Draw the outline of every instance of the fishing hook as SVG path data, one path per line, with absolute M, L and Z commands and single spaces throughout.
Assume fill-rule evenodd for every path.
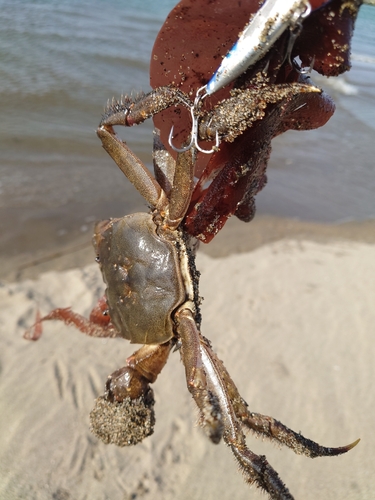
M 206 154 L 210 154 L 216 151 L 219 146 L 220 142 L 218 131 L 216 131 L 216 139 L 215 146 L 209 150 L 205 150 L 199 146 L 198 139 L 199 141 L 199 119 L 196 115 L 196 111 L 199 106 L 201 101 L 208 95 L 206 92 L 206 85 L 197 90 L 193 105 L 190 108 L 190 112 L 192 121 L 192 125 L 191 136 L 190 141 L 188 145 L 181 148 L 177 148 L 172 144 L 174 126 L 172 126 L 171 130 L 169 135 L 168 142 L 171 148 L 175 151 L 179 153 L 184 152 L 194 147 L 199 151 Z M 202 90 L 205 92 L 201 94 Z

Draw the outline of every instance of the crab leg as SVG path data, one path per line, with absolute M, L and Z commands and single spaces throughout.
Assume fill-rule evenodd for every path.
M 217 395 L 207 389 L 207 382 L 206 375 L 202 360 L 200 344 L 200 334 L 197 328 L 192 311 L 184 309 L 176 313 L 176 319 L 178 323 L 178 332 L 180 336 L 181 344 L 181 355 L 185 369 L 188 389 L 192 395 L 201 413 L 200 422 L 205 431 L 208 435 L 212 442 L 216 444 L 220 442 L 223 432 L 223 427 L 222 416 Z
M 114 100 L 108 104 L 99 126 L 117 126 L 115 125 L 131 126 L 139 124 L 158 113 L 170 107 L 182 104 L 190 109 L 192 104 L 187 94 L 177 89 L 170 86 L 165 86 L 153 90 L 147 94 L 143 94 L 134 100 L 127 96 L 122 97 L 120 101 Z
M 169 213 L 166 222 L 167 226 L 172 229 L 176 229 L 185 215 L 190 203 L 194 182 L 194 173 L 196 150 L 192 148 L 185 152 L 178 153 L 175 168 L 174 180 L 170 194 Z
M 37 311 L 35 324 L 25 331 L 24 339 L 35 341 L 39 339 L 42 334 L 42 322 L 50 320 L 57 320 L 62 321 L 68 326 L 73 326 L 86 335 L 94 337 L 103 337 L 112 338 L 121 336 L 112 323 L 108 314 L 108 306 L 105 297 L 101 297 L 91 312 L 89 319 L 73 311 L 70 307 L 66 308 L 57 308 L 53 310 L 45 316 L 41 317 L 40 312 Z
M 231 142 L 256 122 L 263 119 L 266 113 L 266 109 L 268 105 L 281 103 L 285 106 L 288 101 L 301 94 L 321 94 L 322 90 L 308 83 L 299 83 L 272 85 L 266 85 L 264 80 L 263 84 L 255 85 L 248 89 L 241 91 L 233 91 L 229 98 L 221 102 L 201 119 L 199 125 L 199 138 L 202 140 L 213 140 L 217 133 L 222 140 Z M 248 102 L 252 102 L 253 106 L 248 106 Z
M 140 397 L 144 397 L 148 391 L 150 383 L 154 383 L 166 363 L 171 350 L 174 345 L 174 341 L 170 341 L 159 345 L 144 345 L 127 358 L 126 362 L 126 366 L 116 371 L 109 376 L 106 385 L 106 398 L 112 401 L 115 400 L 121 402 L 126 398 L 136 399 Z
M 267 416 L 247 411 L 240 418 L 243 425 L 258 434 L 276 441 L 290 448 L 297 454 L 302 454 L 311 458 L 340 455 L 350 450 L 356 446 L 360 440 L 360 438 L 348 445 L 340 447 L 324 447 L 313 441 L 290 429 L 283 424 L 272 417 Z
M 112 158 L 120 169 L 134 186 L 146 200 L 147 202 L 155 208 L 160 209 L 167 204 L 167 200 L 163 191 L 159 185 L 145 166 L 127 146 L 127 145 L 116 136 L 112 126 L 102 126 L 98 127 L 97 134 L 102 142 L 103 147 Z
M 195 152 L 194 148 L 178 154 L 175 170 L 173 185 L 170 194 L 170 201 L 168 201 L 164 191 L 146 167 L 134 154 L 127 146 L 124 142 L 119 139 L 111 126 L 102 126 L 97 130 L 97 134 L 101 140 L 103 147 L 113 159 L 120 169 L 134 186 L 153 208 L 160 212 L 164 215 L 166 225 L 172 230 L 177 228 L 185 214 L 190 202 L 194 179 L 194 158 Z M 165 213 L 168 208 L 168 213 Z
M 245 480 L 250 484 L 254 483 L 267 492 L 273 500 L 293 500 L 293 497 L 276 472 L 268 462 L 264 456 L 258 456 L 247 448 L 244 435 L 241 428 L 241 423 L 237 418 L 233 403 L 243 403 L 242 399 L 221 362 L 204 339 L 201 336 L 200 349 L 203 363 L 206 373 L 208 381 L 208 389 L 213 391 L 218 397 L 223 416 L 224 426 L 223 438 L 230 447 L 241 469 L 245 476 Z M 237 396 L 234 400 L 232 396 Z
M 168 87 L 162 87 L 151 92 L 134 101 L 127 97 L 123 98 L 120 102 L 115 101 L 108 106 L 97 131 L 97 135 L 101 139 L 103 147 L 112 158 L 120 169 L 139 192 L 153 208 L 161 212 L 169 204 L 164 191 L 146 167 L 127 146 L 127 145 L 116 136 L 113 126 L 119 125 L 130 126 L 140 123 L 163 110 L 173 105 L 182 103 L 187 105 L 191 104 L 187 96 L 179 90 Z M 189 203 L 190 199 L 186 205 L 185 212 Z
M 175 161 L 171 154 L 167 150 L 162 142 L 160 138 L 160 130 L 154 128 L 153 135 L 153 163 L 155 178 L 169 198 L 171 190 L 173 185 L 175 172 Z

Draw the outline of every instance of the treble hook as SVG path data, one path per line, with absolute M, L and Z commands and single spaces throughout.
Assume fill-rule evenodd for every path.
M 205 150 L 200 147 L 198 143 L 199 135 L 199 121 L 196 115 L 196 110 L 198 107 L 201 100 L 209 94 L 205 93 L 201 95 L 200 94 L 201 91 L 206 89 L 206 85 L 197 90 L 193 105 L 190 107 L 190 111 L 192 122 L 191 137 L 190 141 L 188 145 L 182 148 L 177 148 L 172 144 L 174 126 L 172 126 L 171 130 L 169 135 L 168 142 L 171 148 L 175 151 L 179 153 L 187 151 L 193 147 L 193 146 L 199 151 L 206 154 L 210 154 L 216 151 L 220 143 L 218 131 L 216 131 L 216 142 L 214 147 L 210 150 Z

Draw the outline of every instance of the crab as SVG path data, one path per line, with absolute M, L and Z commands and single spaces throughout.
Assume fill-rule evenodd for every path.
M 143 196 L 151 208 L 150 213 L 138 213 L 97 223 L 93 239 L 97 259 L 107 287 L 105 294 L 87 319 L 69 309 L 56 309 L 43 317 L 38 316 L 35 325 L 24 334 L 28 339 L 37 340 L 42 332 L 42 322 L 49 320 L 60 320 L 75 326 L 84 334 L 94 337 L 121 337 L 143 346 L 126 360 L 126 365 L 108 377 L 104 396 L 99 397 L 91 414 L 91 430 L 105 442 L 123 446 L 137 443 L 152 433 L 155 420 L 153 411 L 154 399 L 150 384 L 154 383 L 165 364 L 171 351 L 178 350 L 185 369 L 187 386 L 199 410 L 199 421 L 209 439 L 218 444 L 222 438 L 231 449 L 248 483 L 254 483 L 268 493 L 270 498 L 286 500 L 294 498 L 265 457 L 254 454 L 246 445 L 244 431 L 248 430 L 288 447 L 298 454 L 304 454 L 310 457 L 339 455 L 353 448 L 357 442 L 338 448 L 323 447 L 288 428 L 274 418 L 250 411 L 220 359 L 216 355 L 209 340 L 201 334 L 199 274 L 195 266 L 196 239 L 189 234 L 183 226 L 194 188 L 194 171 L 197 153 L 195 147 L 179 153 L 175 161 L 164 147 L 156 131 L 154 141 L 154 176 L 115 133 L 114 126 L 141 122 L 164 107 L 175 104 L 190 105 L 188 95 L 171 87 L 164 87 L 134 101 L 128 98 L 110 104 L 101 122 L 97 132 L 103 146 L 129 180 Z M 239 102 L 247 97 L 246 91 L 234 94 L 217 108 L 213 115 L 201 115 L 202 123 L 219 120 L 222 138 L 237 133 L 238 122 L 244 118 Z M 290 94 L 319 91 L 314 87 L 297 84 L 281 87 L 271 100 L 285 99 L 284 91 Z M 224 107 L 232 110 L 233 117 L 225 124 L 219 112 Z M 248 122 L 254 114 L 254 108 L 247 116 Z

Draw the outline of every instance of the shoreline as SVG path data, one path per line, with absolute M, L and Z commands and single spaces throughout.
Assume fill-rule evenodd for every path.
M 257 215 L 248 225 L 234 217 L 229 220 L 223 229 L 209 245 L 201 243 L 198 252 L 217 258 L 225 257 L 230 255 L 250 252 L 268 244 L 282 240 L 310 241 L 320 243 L 330 243 L 340 241 L 346 241 L 375 244 L 375 220 L 359 221 L 352 221 L 339 224 L 329 224 L 312 222 L 267 215 Z M 95 257 L 91 242 L 90 228 L 88 231 L 71 239 L 65 245 L 49 247 L 47 251 L 40 250 L 32 253 L 23 253 L 13 256 L 1 255 L 2 263 L 0 274 L 0 281 L 5 283 L 18 282 L 28 279 L 35 279 L 42 273 L 52 271 L 63 271 L 75 268 L 81 268 L 94 262 Z

